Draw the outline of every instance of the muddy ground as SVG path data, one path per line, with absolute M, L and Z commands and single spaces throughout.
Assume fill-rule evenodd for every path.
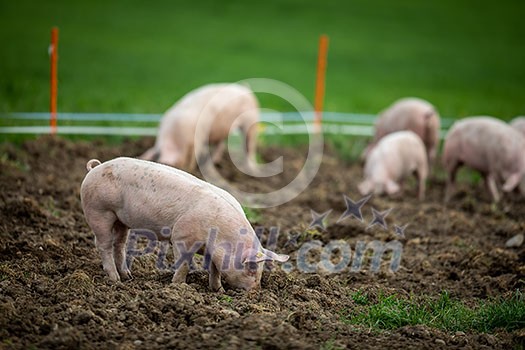
M 107 160 L 121 155 L 136 156 L 152 145 L 154 139 L 129 140 L 119 144 L 109 144 L 102 141 L 74 141 L 46 136 L 17 146 L 3 143 L 0 151 L 0 348 L 107 349 L 212 348 L 310 349 L 359 348 L 511 348 L 524 342 L 524 329 L 512 332 L 496 331 L 492 334 L 446 332 L 422 326 L 404 327 L 390 331 L 379 331 L 348 324 L 344 319 L 357 307 L 351 295 L 360 289 L 373 298 L 380 293 L 437 297 L 443 289 L 470 305 L 523 288 L 525 283 L 525 247 L 505 248 L 506 240 L 525 230 L 525 200 L 512 193 L 494 207 L 482 185 L 461 184 L 456 195 L 447 207 L 442 204 L 444 185 L 440 178 L 429 181 L 426 200 L 416 201 L 414 187 L 408 185 L 403 196 L 391 199 L 374 197 L 363 207 L 364 223 L 350 217 L 336 223 L 346 208 L 343 193 L 357 201 L 356 186 L 362 175 L 359 165 L 342 163 L 331 149 L 326 149 L 321 168 L 309 189 L 293 201 L 275 208 L 261 210 L 254 226 L 264 227 L 263 245 L 271 227 L 278 227 L 280 232 L 276 250 L 291 255 L 291 267 L 297 266 L 297 251 L 303 242 L 318 239 L 324 243 L 343 238 L 354 249 L 358 241 L 401 241 L 403 249 L 401 266 L 396 273 L 389 271 L 386 258 L 378 273 L 373 273 L 366 262 L 359 273 L 348 268 L 337 274 L 306 274 L 295 269 L 288 273 L 278 267 L 263 274 L 261 291 L 246 292 L 228 289 L 223 293 L 213 293 L 208 288 L 206 271 L 198 270 L 189 275 L 187 284 L 172 285 L 170 272 L 156 269 L 156 255 L 137 257 L 132 265 L 133 281 L 111 283 L 103 272 L 92 234 L 84 219 L 79 200 L 79 186 L 85 174 L 85 162 L 92 158 Z M 281 186 L 295 176 L 303 158 L 301 149 L 281 150 L 268 146 L 261 150 L 263 160 L 271 160 L 284 153 L 286 170 L 283 176 L 257 181 L 241 175 L 227 161 L 219 171 L 228 179 L 247 189 L 265 190 Z M 309 209 L 322 213 L 332 208 L 325 231 L 308 229 L 312 217 Z M 372 207 L 381 210 L 393 208 L 387 218 L 387 230 L 376 225 L 368 229 Z M 396 235 L 394 227 L 409 224 L 403 237 Z

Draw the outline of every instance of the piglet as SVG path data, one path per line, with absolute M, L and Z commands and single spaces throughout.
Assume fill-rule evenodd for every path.
M 91 160 L 86 164 L 88 172 L 81 185 L 81 202 L 86 221 L 93 231 L 104 269 L 113 281 L 132 277 L 125 260 L 126 243 L 129 229 L 147 230 L 156 233 L 161 239 L 161 231 L 171 230 L 171 241 L 175 258 L 173 282 L 185 282 L 193 254 L 206 248 L 206 255 L 209 259 L 209 285 L 213 291 L 221 290 L 221 274 L 230 286 L 247 290 L 259 287 L 264 261 L 285 262 L 289 256 L 277 254 L 262 247 L 239 202 L 227 192 L 178 169 L 153 162 L 130 158 L 121 157 L 102 163 L 97 160 Z
M 525 174 L 525 139 L 518 131 L 499 119 L 486 117 L 470 117 L 455 122 L 447 134 L 444 145 L 443 154 L 443 164 L 448 174 L 445 201 L 449 200 L 454 191 L 456 172 L 461 165 L 465 165 L 481 173 L 490 192 L 494 202 L 498 202 L 500 198 L 498 190 L 498 184 L 503 183 L 502 189 L 506 192 L 512 191 L 519 183 Z
M 367 156 L 364 169 L 365 180 L 359 184 L 358 188 L 361 194 L 365 195 L 370 193 L 381 194 L 385 192 L 389 195 L 395 194 L 400 191 L 400 183 L 408 176 L 415 173 L 418 181 L 418 198 L 422 200 L 425 194 L 425 182 L 428 175 L 428 163 L 424 144 L 418 135 L 411 131 L 398 131 L 381 138 L 377 144 Z
M 192 171 L 199 159 L 207 154 L 209 145 L 217 145 L 212 157 L 213 163 L 220 163 L 225 147 L 225 142 L 233 129 L 239 128 L 244 138 L 247 157 L 246 161 L 249 166 L 255 165 L 255 157 L 257 137 L 257 125 L 259 118 L 259 106 L 255 95 L 248 87 L 238 84 L 223 84 L 208 84 L 190 92 L 184 96 L 172 107 L 166 112 L 162 118 L 154 147 L 150 149 L 139 157 L 143 159 L 155 161 L 182 169 Z
M 363 154 L 363 159 L 366 158 L 367 153 L 385 136 L 391 133 L 404 130 L 410 130 L 417 134 L 424 143 L 429 164 L 433 164 L 436 157 L 437 151 L 439 145 L 440 117 L 434 106 L 427 101 L 417 98 L 412 97 L 398 100 L 386 109 L 381 112 L 375 124 L 375 132 L 373 141 L 365 150 Z

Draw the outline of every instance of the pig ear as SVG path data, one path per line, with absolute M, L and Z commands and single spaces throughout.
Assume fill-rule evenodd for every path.
M 264 255 L 269 259 L 265 259 L 268 260 L 280 262 L 286 262 L 289 258 L 289 256 L 284 254 L 278 254 L 269 250 L 263 248 L 263 251 Z
M 265 254 L 255 249 L 248 249 L 248 250 L 244 252 L 243 257 L 242 264 L 255 263 L 259 263 L 259 262 L 268 260 Z
M 284 262 L 288 260 L 290 256 L 281 254 L 277 254 L 269 250 L 262 248 L 262 251 L 258 251 L 254 249 L 249 249 L 244 255 L 242 264 L 251 263 L 257 263 L 265 261 L 271 261 Z

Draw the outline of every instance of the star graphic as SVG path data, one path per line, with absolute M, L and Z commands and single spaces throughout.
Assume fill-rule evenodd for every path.
M 388 215 L 392 209 L 393 208 L 388 209 L 384 211 L 380 212 L 373 208 L 372 209 L 373 218 L 372 220 L 369 224 L 366 229 L 368 229 L 373 226 L 377 224 L 384 228 L 385 230 L 387 229 L 387 225 L 385 221 L 385 219 Z
M 404 232 L 407 227 L 410 224 L 406 224 L 403 226 L 394 225 L 395 234 L 400 237 L 403 238 L 405 238 L 405 234 Z
M 348 217 L 352 216 L 359 220 L 363 223 L 363 217 L 361 211 L 361 209 L 364 205 L 371 197 L 372 196 L 371 194 L 367 196 L 360 199 L 359 201 L 355 202 L 350 198 L 348 196 L 344 195 L 345 205 L 346 203 L 347 208 L 345 211 L 338 220 L 338 223 Z
M 330 213 L 331 213 L 332 209 L 329 210 L 321 214 L 311 209 L 310 212 L 311 210 L 312 221 L 309 226 L 308 229 L 313 228 L 317 226 L 323 230 L 327 229 L 326 228 L 325 220 Z
M 284 244 L 284 247 L 286 247 L 290 245 L 293 245 L 295 248 L 298 244 L 298 239 L 300 236 L 300 234 L 298 233 L 296 234 L 290 234 L 289 237 L 288 241 Z

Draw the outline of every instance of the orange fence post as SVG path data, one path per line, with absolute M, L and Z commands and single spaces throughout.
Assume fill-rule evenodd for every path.
M 50 125 L 52 134 L 56 134 L 57 128 L 57 71 L 58 49 L 58 28 L 53 26 L 51 33 L 51 44 L 49 50 L 51 64 L 50 73 Z
M 323 106 L 325 90 L 325 77 L 327 61 L 328 41 L 328 36 L 324 34 L 320 36 L 319 45 L 316 82 L 315 97 L 314 105 L 315 117 L 314 123 L 316 132 L 321 131 L 322 117 Z

